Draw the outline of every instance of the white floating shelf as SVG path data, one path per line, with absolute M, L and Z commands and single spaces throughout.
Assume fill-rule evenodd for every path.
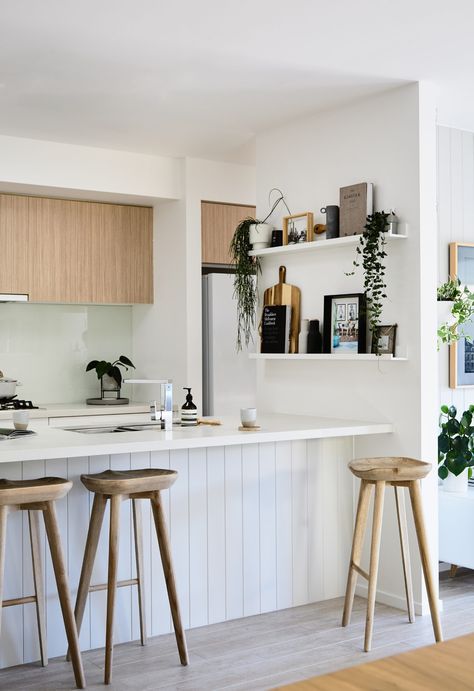
M 260 257 L 279 254 L 303 253 L 348 246 L 354 246 L 358 244 L 360 239 L 360 235 L 354 235 L 326 240 L 317 240 L 310 242 L 266 248 L 259 250 L 253 250 L 249 252 L 249 256 L 258 256 Z M 386 235 L 387 242 L 404 240 L 408 235 Z
M 388 354 L 376 355 L 367 353 L 355 354 L 330 354 L 326 353 L 320 354 L 295 354 L 273 353 L 250 353 L 248 358 L 259 360 L 330 360 L 365 361 L 407 361 L 407 357 L 394 357 Z

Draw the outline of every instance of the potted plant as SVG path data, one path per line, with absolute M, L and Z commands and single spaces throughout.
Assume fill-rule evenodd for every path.
M 443 487 L 444 491 L 466 492 L 468 477 L 474 464 L 474 427 L 472 426 L 474 409 L 474 405 L 470 405 L 468 409 L 464 411 L 458 420 L 457 415 L 457 410 L 455 406 L 442 405 L 439 424 L 441 430 L 438 439 L 438 475 L 443 481 Z
M 450 277 L 447 281 L 439 286 L 437 290 L 437 300 L 440 305 L 446 305 L 447 309 L 438 312 L 439 324 L 437 333 L 438 335 L 438 350 L 441 344 L 451 344 L 463 337 L 471 343 L 472 337 L 464 331 L 463 325 L 470 323 L 474 315 L 474 294 L 466 286 L 462 287 L 459 278 L 455 277 Z
M 386 234 L 389 228 L 389 214 L 381 211 L 367 216 L 367 221 L 356 250 L 358 257 L 353 262 L 354 267 L 362 266 L 364 273 L 364 290 L 366 294 L 366 305 L 369 327 L 373 336 L 380 325 L 380 321 L 383 305 L 383 300 L 387 298 L 386 291 L 384 258 L 388 255 L 385 250 L 386 240 Z M 380 346 L 378 340 L 373 344 L 372 352 L 378 355 Z M 347 276 L 354 275 L 355 269 L 351 272 L 346 272 Z
M 121 354 L 118 359 L 113 362 L 94 360 L 89 362 L 86 368 L 86 372 L 95 370 L 98 378 L 101 383 L 101 398 L 104 399 L 106 398 L 105 392 L 115 392 L 115 398 L 120 399 L 120 395 L 122 380 L 122 373 L 120 367 L 126 370 L 130 367 L 135 369 L 135 367 L 129 358 Z

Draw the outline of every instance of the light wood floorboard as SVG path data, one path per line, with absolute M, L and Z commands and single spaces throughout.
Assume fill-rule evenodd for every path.
M 141 647 L 139 641 L 116 646 L 114 656 L 114 681 L 109 688 L 117 691 L 192 690 L 231 690 L 260 691 L 408 650 L 433 643 L 433 635 L 430 617 L 417 617 L 415 624 L 408 624 L 406 613 L 383 605 L 376 605 L 372 652 L 363 653 L 366 600 L 355 597 L 352 624 L 344 629 L 340 626 L 343 598 L 189 630 L 187 636 L 190 659 L 190 667 L 181 667 L 173 634 L 151 638 L 146 647 Z M 442 623 L 446 639 L 474 631 L 474 572 L 460 569 L 455 580 L 443 574 L 441 582 L 441 594 L 444 604 Z M 39 664 L 29 664 L 0 671 L 0 689 L 45 691 L 74 688 L 72 668 L 61 659 L 54 659 L 44 670 Z M 89 689 L 96 691 L 103 688 L 104 649 L 84 653 L 84 666 Z

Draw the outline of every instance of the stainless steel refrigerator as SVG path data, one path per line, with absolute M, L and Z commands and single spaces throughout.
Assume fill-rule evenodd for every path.
M 203 414 L 216 416 L 240 414 L 240 408 L 256 406 L 256 361 L 249 359 L 248 352 L 255 352 L 256 348 L 255 340 L 249 344 L 249 350 L 244 350 L 238 353 L 236 348 L 237 315 L 233 284 L 233 274 L 212 273 L 202 277 L 203 367 Z

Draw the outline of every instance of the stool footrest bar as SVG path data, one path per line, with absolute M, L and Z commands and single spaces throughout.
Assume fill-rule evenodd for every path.
M 123 587 L 135 585 L 138 585 L 138 579 L 130 579 L 117 582 L 116 587 Z M 95 592 L 105 590 L 108 588 L 108 584 L 106 583 L 104 584 L 99 584 L 93 585 L 89 587 L 89 592 Z
M 353 561 L 351 564 L 351 568 L 355 570 L 358 574 L 367 580 L 369 580 L 369 574 L 364 570 L 356 564 Z
M 34 603 L 37 599 L 35 595 L 27 596 L 23 597 L 4 600 L 1 604 L 3 608 L 23 604 Z

